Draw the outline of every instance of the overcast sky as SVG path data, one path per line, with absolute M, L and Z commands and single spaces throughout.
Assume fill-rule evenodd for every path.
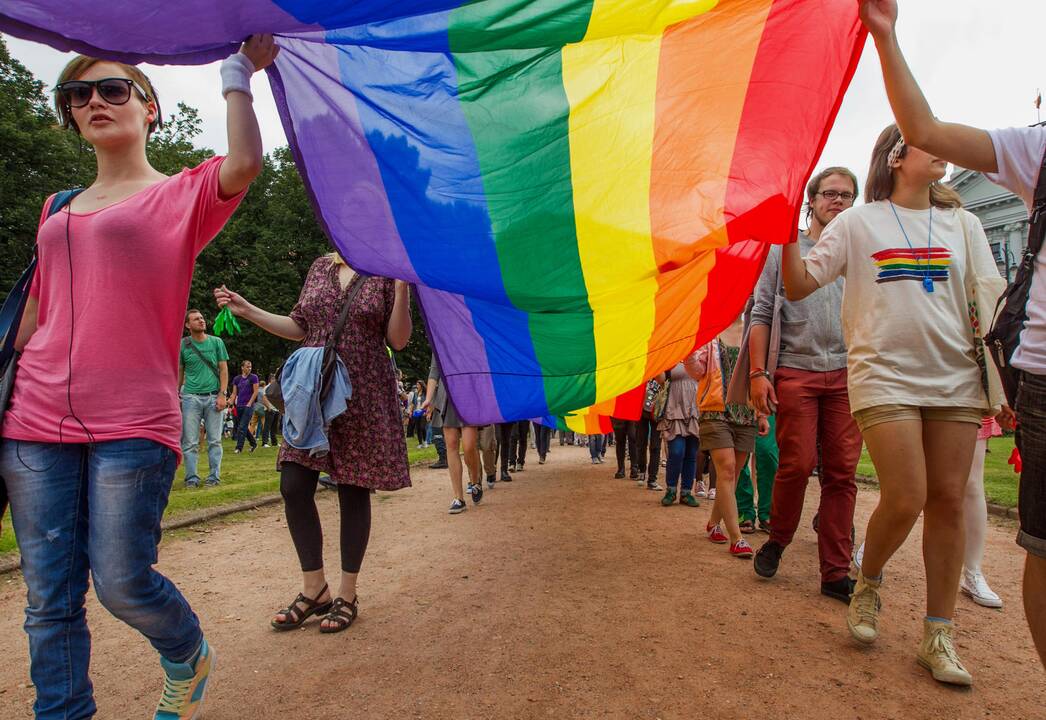
M 898 31 L 909 61 L 938 117 L 989 128 L 1033 123 L 1037 120 L 1033 102 L 1038 88 L 1046 89 L 1046 58 L 1041 34 L 1046 26 L 1046 0 L 995 0 L 989 4 L 978 0 L 903 0 Z M 892 119 L 884 92 L 877 58 L 870 40 L 818 166 L 846 165 L 863 180 L 874 139 Z M 199 109 L 205 130 L 198 143 L 225 152 L 224 104 L 220 96 L 217 64 L 191 67 L 143 66 L 159 90 L 162 104 L 169 113 L 181 100 Z M 7 37 L 12 54 L 50 87 L 70 56 L 42 45 Z M 266 151 L 287 143 L 266 81 L 259 77 L 252 85 Z

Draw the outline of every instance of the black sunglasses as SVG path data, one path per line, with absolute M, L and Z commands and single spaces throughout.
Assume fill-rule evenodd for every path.
M 127 103 L 130 98 L 132 86 L 136 90 L 144 101 L 148 102 L 148 97 L 144 90 L 133 80 L 126 78 L 113 77 L 92 81 L 75 80 L 62 83 L 57 86 L 56 90 L 62 97 L 65 103 L 72 108 L 83 108 L 90 102 L 96 88 L 100 98 L 107 103 L 114 105 L 121 105 Z

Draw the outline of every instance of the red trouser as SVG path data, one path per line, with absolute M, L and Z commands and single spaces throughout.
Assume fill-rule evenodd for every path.
M 821 449 L 819 524 L 818 543 L 822 581 L 834 581 L 848 575 L 852 550 L 851 532 L 857 494 L 855 472 L 862 448 L 862 437 L 850 411 L 847 388 L 847 371 L 815 372 L 782 367 L 775 373 L 775 388 L 778 401 L 776 433 L 780 457 L 772 495 L 771 524 L 771 539 L 785 546 L 790 543 L 800 522 L 808 480 L 817 464 L 819 440 Z

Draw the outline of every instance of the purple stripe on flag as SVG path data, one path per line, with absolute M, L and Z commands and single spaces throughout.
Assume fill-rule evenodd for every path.
M 472 315 L 463 296 L 418 286 L 416 298 L 430 328 L 434 319 L 439 323 L 440 346 L 454 348 L 454 353 L 444 353 L 439 356 L 441 369 L 451 398 L 463 420 L 471 424 L 481 425 L 504 422 L 495 393 L 484 342 L 474 327 Z
M 278 73 L 271 75 L 273 91 L 285 131 L 321 222 L 348 263 L 364 273 L 402 279 L 413 283 L 419 280 L 396 228 L 376 160 L 364 134 L 357 111 L 355 98 L 340 82 L 339 49 L 328 44 L 281 37 L 277 39 L 282 51 L 276 63 Z
M 67 51 L 133 64 L 144 62 L 156 64 L 204 64 L 222 59 L 238 49 L 239 41 L 229 42 L 233 38 L 242 39 L 253 33 L 292 33 L 319 30 L 320 26 L 300 21 L 272 2 L 254 2 L 236 13 L 221 3 L 199 2 L 104 3 L 57 3 L 46 0 L 22 0 L 16 3 L 3 3 L 0 13 L 0 32 L 27 40 L 44 43 L 60 51 Z M 134 52 L 122 51 L 118 48 L 134 48 Z

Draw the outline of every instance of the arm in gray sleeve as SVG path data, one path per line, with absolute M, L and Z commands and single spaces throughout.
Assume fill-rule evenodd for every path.
M 780 270 L 781 249 L 779 245 L 771 248 L 763 268 L 754 293 L 754 303 L 751 315 L 751 325 L 769 326 L 772 324 L 775 295 L 778 284 L 778 277 Z
M 430 364 L 428 379 L 437 381 L 437 382 L 441 380 L 441 370 L 435 353 L 433 353 Z

